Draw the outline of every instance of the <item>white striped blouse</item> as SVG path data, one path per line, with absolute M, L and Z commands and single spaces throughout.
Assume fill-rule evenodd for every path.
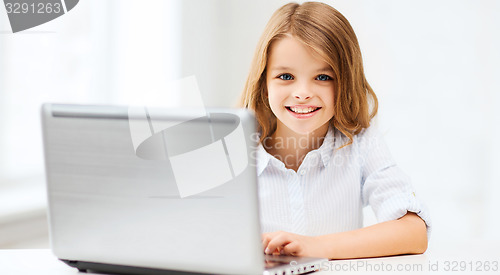
M 429 235 L 430 230 L 430 218 L 424 205 L 416 198 L 414 190 L 407 175 L 403 173 L 395 163 L 382 137 L 372 125 L 355 136 L 351 145 L 338 149 L 349 139 L 331 126 L 320 148 L 309 152 L 296 172 L 285 167 L 284 163 L 271 155 L 260 144 L 257 153 L 257 168 L 262 232 L 271 232 L 281 230 L 298 234 L 314 236 L 359 229 L 363 226 L 363 207 L 370 204 L 379 222 L 398 219 L 409 211 L 418 214 L 426 223 Z

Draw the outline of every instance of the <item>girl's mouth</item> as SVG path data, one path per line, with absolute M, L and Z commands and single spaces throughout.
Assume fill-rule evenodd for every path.
M 292 116 L 298 119 L 307 119 L 315 115 L 321 108 L 322 107 L 310 106 L 285 106 L 285 107 Z
M 320 107 L 306 107 L 290 106 L 286 106 L 286 110 L 287 108 L 290 112 L 301 115 L 302 114 L 310 114 L 315 112 L 320 109 L 322 108 Z

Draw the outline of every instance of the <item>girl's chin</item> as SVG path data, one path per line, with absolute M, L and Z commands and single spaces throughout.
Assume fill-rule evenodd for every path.
M 290 131 L 291 130 L 298 135 L 314 135 L 314 134 L 319 132 L 321 127 L 309 127 L 305 128 L 301 127 L 289 127 Z
M 296 134 L 299 135 L 324 135 L 328 129 L 328 122 L 326 123 L 321 125 L 307 126 L 306 127 L 298 125 L 290 125 L 286 127 L 288 128 Z
M 286 132 L 289 132 L 289 134 L 302 135 L 313 135 L 317 134 L 324 135 L 328 129 L 329 122 L 327 121 L 323 123 L 319 121 L 314 121 L 317 123 L 313 123 L 313 121 L 309 121 L 309 123 L 303 120 L 297 121 L 293 119 L 291 120 L 285 117 L 284 122 L 279 120 L 278 116 L 278 124 L 277 126 L 279 130 L 278 131 L 286 135 Z

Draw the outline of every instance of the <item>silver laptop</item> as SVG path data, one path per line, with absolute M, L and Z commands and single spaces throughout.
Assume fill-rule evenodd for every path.
M 187 272 L 229 274 L 299 274 L 318 270 L 324 259 L 277 256 L 265 256 L 263 252 L 259 219 L 255 154 L 256 144 L 254 118 L 249 111 L 240 109 L 170 109 L 135 107 L 46 104 L 41 107 L 49 209 L 51 248 L 58 258 L 81 271 L 132 274 L 161 274 L 174 271 L 181 273 Z

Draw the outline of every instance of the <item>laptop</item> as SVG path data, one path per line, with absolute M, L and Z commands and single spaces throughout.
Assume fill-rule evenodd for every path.
M 43 104 L 42 109 L 42 121 L 48 200 L 49 232 L 52 252 L 63 262 L 82 271 L 119 274 L 172 274 L 201 273 L 234 274 L 300 274 L 318 270 L 325 259 L 264 255 L 260 228 L 255 151 L 257 144 L 255 119 L 250 111 L 242 109 L 188 109 L 52 104 Z

